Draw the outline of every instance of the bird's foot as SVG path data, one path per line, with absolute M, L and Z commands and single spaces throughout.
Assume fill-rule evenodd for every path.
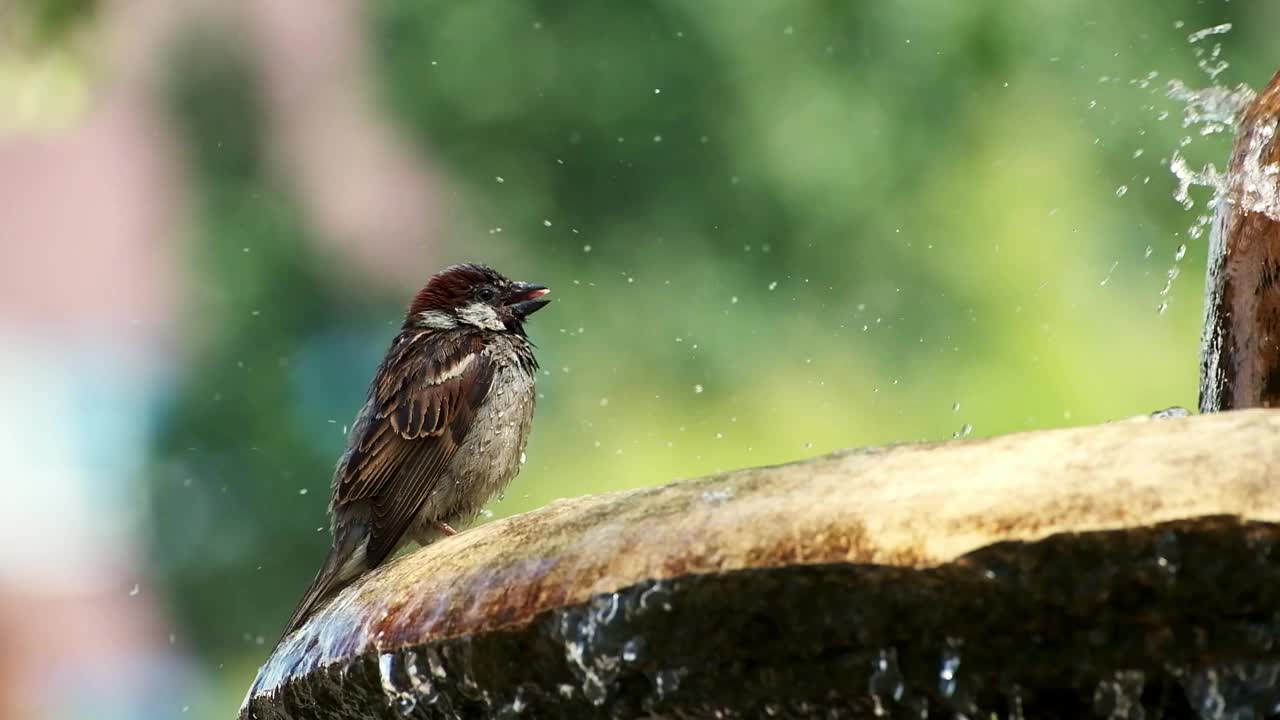
M 437 520 L 433 522 L 439 530 L 447 536 L 451 536 L 455 535 L 459 532 L 453 528 L 448 524 L 442 521 Z

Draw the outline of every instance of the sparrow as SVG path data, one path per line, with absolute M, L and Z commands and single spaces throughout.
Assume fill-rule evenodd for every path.
M 528 316 L 549 304 L 547 287 L 512 281 L 490 268 L 475 264 L 453 265 L 431 277 L 409 304 L 404 322 L 376 372 L 335 469 L 330 506 L 332 545 L 326 560 L 287 623 L 281 637 L 287 636 L 343 587 L 380 564 L 409 542 L 425 545 L 447 535 L 476 516 L 488 500 L 511 481 L 521 466 L 534 412 L 537 363 L 523 325 Z

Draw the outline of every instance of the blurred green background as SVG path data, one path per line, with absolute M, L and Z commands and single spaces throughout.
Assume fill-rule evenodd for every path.
M 1270 31 L 1280 20 L 1276 4 L 1194 0 L 799 2 L 564 2 L 373 0 L 363 16 L 375 50 L 370 83 L 381 106 L 445 175 L 446 240 L 422 278 L 449 262 L 476 260 L 553 288 L 556 302 L 529 324 L 544 370 L 528 464 L 492 514 L 516 514 L 560 497 L 654 484 L 739 467 L 785 462 L 847 447 L 1097 423 L 1178 404 L 1194 408 L 1206 237 L 1187 237 L 1208 193 L 1188 212 L 1175 202 L 1168 160 L 1179 145 L 1194 165 L 1225 162 L 1231 137 L 1182 126 L 1182 104 L 1166 98 L 1167 84 L 1263 86 L 1280 63 Z M 235 706 L 327 546 L 326 489 L 344 434 L 409 295 L 364 289 L 310 241 L 311 230 L 271 168 L 255 86 L 235 43 L 211 31 L 194 31 L 166 74 L 166 102 L 179 131 L 193 188 L 189 302 L 183 311 L 192 344 L 153 439 L 147 477 L 149 562 L 183 641 L 215 679 L 216 693 L 196 708 L 197 716 L 225 717 Z M 56 46 L 72 27 L 94 23 L 95 3 L 61 1 L 40 18 L 40 42 Z M 1217 42 L 1231 67 L 1212 80 L 1196 63 Z M 1233 30 L 1191 44 L 1190 32 L 1227 22 Z

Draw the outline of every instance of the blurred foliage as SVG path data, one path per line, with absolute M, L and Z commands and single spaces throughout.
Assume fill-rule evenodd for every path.
M 12 4 L 0 4 L 0 39 L 46 45 L 62 42 L 76 28 L 92 20 L 98 8 L 99 0 L 13 0 Z
M 89 103 L 91 70 L 86 61 L 92 43 L 87 40 L 98 10 L 98 0 L 0 0 L 0 133 L 13 130 L 50 132 L 73 125 L 82 118 Z
M 172 95 L 176 121 L 187 136 L 192 180 L 199 200 L 195 209 L 197 234 L 190 258 L 204 279 L 192 290 L 187 311 L 195 355 L 186 371 L 186 383 L 166 417 L 156 445 L 157 469 L 152 486 L 154 547 L 160 576 L 181 603 L 199 646 L 224 654 L 243 638 L 241 633 L 230 635 L 227 628 L 244 628 L 251 638 L 267 630 L 257 619 L 270 602 L 282 604 L 301 580 L 299 557 L 310 555 L 316 546 L 315 517 L 286 510 L 298 501 L 298 488 L 326 475 L 334 459 L 305 441 L 306 424 L 292 422 L 294 359 L 302 342 L 340 322 L 339 306 L 328 285 L 326 274 L 309 252 L 305 229 L 287 197 L 271 184 L 264 157 L 261 119 L 244 65 L 213 38 L 194 37 L 175 72 Z
M 1191 132 L 1163 91 L 1171 77 L 1206 86 L 1187 34 L 1229 20 L 1238 30 L 1218 38 L 1233 66 L 1219 81 L 1266 82 L 1276 63 L 1265 32 L 1276 11 L 1258 4 L 1169 0 L 1077 3 L 917 0 L 888 3 L 562 2 L 374 0 L 367 16 L 378 49 L 376 87 L 399 122 L 449 177 L 453 224 L 440 263 L 475 259 L 553 288 L 557 302 L 530 323 L 545 370 L 529 463 L 495 514 L 523 511 L 557 497 L 654 483 L 736 467 L 788 461 L 843 447 L 951 436 L 970 424 L 977 435 L 1103 421 L 1177 404 L 1194 407 L 1205 239 L 1185 236 L 1202 205 L 1188 214 L 1174 202 L 1167 158 Z M 189 637 L 211 663 L 236 662 L 231 686 L 247 679 L 320 560 L 328 538 L 324 511 L 332 462 L 404 301 L 349 291 L 339 266 L 315 252 L 303 219 L 272 175 L 252 79 L 234 45 L 216 39 L 185 46 L 170 92 L 197 189 L 188 330 L 195 349 L 156 446 L 151 485 L 156 565 Z M 1196 163 L 1225 161 L 1230 137 L 1196 138 L 1184 151 Z M 1180 271 L 1167 298 L 1159 293 L 1173 267 Z

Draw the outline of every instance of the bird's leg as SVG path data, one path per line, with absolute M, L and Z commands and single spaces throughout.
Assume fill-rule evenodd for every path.
M 433 519 L 429 521 L 424 521 L 411 530 L 410 538 L 420 546 L 425 547 L 445 537 L 455 535 L 459 532 L 444 521 Z

